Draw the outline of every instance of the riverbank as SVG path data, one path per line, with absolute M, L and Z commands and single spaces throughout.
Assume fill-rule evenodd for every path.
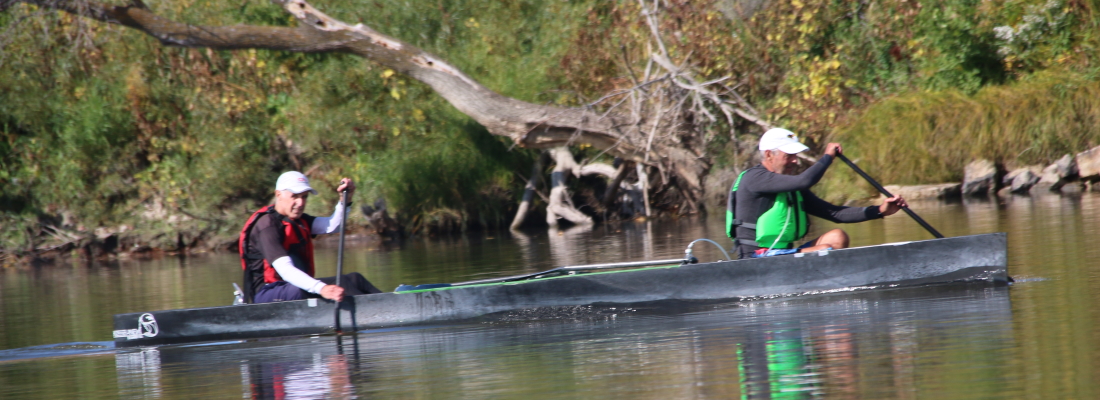
M 0 265 L 40 252 L 64 254 L 171 254 L 217 248 L 233 238 L 250 207 L 270 199 L 270 183 L 284 170 L 302 170 L 318 183 L 354 177 L 364 198 L 385 198 L 399 222 L 422 229 L 494 228 L 510 222 L 528 180 L 550 175 L 548 167 L 531 174 L 540 152 L 497 137 L 416 79 L 343 54 L 168 47 L 141 32 L 20 3 L 0 11 L 0 28 L 6 28 L 0 60 L 0 166 Z M 381 0 L 376 11 L 364 13 L 357 3 L 337 0 L 322 8 L 430 51 L 490 90 L 526 102 L 564 107 L 589 107 L 592 100 L 637 86 L 640 73 L 650 74 L 652 29 L 661 33 L 668 56 L 701 81 L 728 83 L 737 107 L 756 110 L 770 124 L 791 128 L 813 148 L 838 140 L 851 158 L 882 182 L 911 185 L 962 181 L 965 164 L 980 158 L 1008 167 L 1047 164 L 1064 155 L 1100 144 L 1100 88 L 1097 58 L 1099 0 L 1075 2 L 1027 0 L 1000 7 L 965 0 L 869 4 L 820 0 L 785 3 L 665 1 L 651 22 L 634 2 L 536 0 L 488 5 L 470 0 L 449 0 L 436 4 Z M 696 156 L 708 164 L 699 175 L 711 188 L 701 201 L 674 190 L 651 190 L 649 204 L 659 213 L 677 214 L 698 202 L 719 213 L 731 178 L 722 173 L 745 168 L 760 128 L 751 122 L 707 123 L 701 114 L 684 121 L 706 144 Z M 197 25 L 239 24 L 284 27 L 295 24 L 282 9 L 262 2 L 230 3 L 200 0 L 188 7 L 154 4 L 151 10 L 167 18 Z M 832 172 L 815 191 L 835 203 L 865 200 L 876 193 L 842 168 Z M 569 150 L 579 161 L 612 163 L 604 146 L 578 142 Z M 595 178 L 570 184 L 569 190 L 597 199 L 608 182 Z M 674 180 L 663 168 L 650 167 L 648 185 Z M 153 204 L 172 212 L 151 218 L 140 215 Z M 335 195 L 324 190 L 317 198 L 330 205 Z
M 0 250 L 0 266 L 7 267 L 21 265 L 40 266 L 52 264 L 57 260 L 69 258 L 84 261 L 110 259 L 143 259 L 217 251 L 236 252 L 238 232 L 233 229 L 233 223 L 207 219 L 199 220 L 186 215 L 171 215 L 161 207 L 150 207 L 141 216 L 158 217 L 153 224 L 148 220 L 133 226 L 101 227 L 91 230 L 67 227 L 63 221 L 42 221 L 37 232 L 25 232 L 29 245 L 22 250 Z M 1069 194 L 1093 191 L 1100 192 L 1100 146 L 1072 154 L 1068 154 L 1049 165 L 1018 166 L 1010 170 L 1003 164 L 984 159 L 970 162 L 962 172 L 964 178 L 962 182 L 922 185 L 885 185 L 888 192 L 911 200 L 932 199 L 951 201 L 964 197 L 987 197 L 991 196 Z M 364 218 L 360 215 L 350 216 L 348 234 L 385 240 L 401 235 L 402 229 L 386 212 L 382 209 Z M 711 177 L 718 183 L 708 187 L 710 210 L 721 210 L 723 187 L 735 174 L 717 171 Z M 839 167 L 841 171 L 823 185 L 827 190 L 838 181 L 851 178 L 851 170 Z M 870 196 L 848 198 L 846 204 L 864 203 Z M 851 186 L 845 196 L 852 196 L 857 188 Z
M 54 232 L 49 239 L 44 239 L 34 251 L 0 251 L 0 268 L 39 267 L 72 262 L 81 263 L 116 260 L 148 260 L 166 257 L 187 256 L 211 253 L 237 253 L 238 235 L 222 230 L 181 230 L 167 234 L 152 234 L 124 225 L 113 229 L 99 228 L 90 232 L 74 231 Z M 345 233 L 347 240 L 359 243 L 379 243 L 390 239 L 377 233 L 369 226 L 349 224 Z M 316 238 L 315 242 L 328 245 L 337 240 L 333 234 Z
M 884 188 L 892 194 L 899 195 L 911 200 L 922 199 L 956 199 L 962 197 L 988 196 L 994 193 L 998 196 L 1040 194 L 1066 194 L 1092 191 L 1100 193 L 1100 146 L 1072 155 L 1067 154 L 1048 166 L 1038 165 L 1022 166 L 1009 170 L 1003 165 L 987 160 L 977 160 L 968 164 L 964 171 L 964 178 L 963 182 L 911 186 L 895 185 L 888 185 Z

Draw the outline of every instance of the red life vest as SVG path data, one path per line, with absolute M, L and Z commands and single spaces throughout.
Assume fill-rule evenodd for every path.
M 241 231 L 238 244 L 244 278 L 245 301 L 251 304 L 254 293 L 259 288 L 254 285 L 254 274 L 262 273 L 264 284 L 277 282 L 283 280 L 258 249 L 249 249 L 248 246 L 252 228 L 258 220 L 270 214 L 274 214 L 273 218 L 278 218 L 284 228 L 283 232 L 282 245 L 294 262 L 296 267 L 313 277 L 315 272 L 311 228 L 304 219 L 292 220 L 276 212 L 272 204 L 257 211 L 247 220 Z

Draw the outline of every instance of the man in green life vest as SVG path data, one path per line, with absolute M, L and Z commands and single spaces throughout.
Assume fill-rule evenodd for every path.
M 838 223 L 855 223 L 891 215 L 908 204 L 899 196 L 888 198 L 880 206 L 862 207 L 848 207 L 831 204 L 814 195 L 809 189 L 820 180 L 836 155 L 842 152 L 839 143 L 829 143 L 823 156 L 813 165 L 799 174 L 795 174 L 799 161 L 797 154 L 808 149 L 791 131 L 779 127 L 766 131 L 759 141 L 762 163 L 741 173 L 732 186 L 727 209 L 727 235 L 733 239 L 739 258 L 757 257 L 844 248 L 849 247 L 849 237 L 842 229 L 834 229 L 794 249 L 794 244 L 807 234 L 809 224 L 807 214 Z

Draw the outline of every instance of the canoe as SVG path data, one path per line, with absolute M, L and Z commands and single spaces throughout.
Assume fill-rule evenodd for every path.
M 897 243 L 756 259 L 695 263 L 661 260 L 662 265 L 624 269 L 622 264 L 609 264 L 592 268 L 563 267 L 542 273 L 460 283 L 449 286 L 350 297 L 339 303 L 340 324 L 344 331 L 468 320 L 509 311 L 592 305 L 613 306 L 643 303 L 736 301 L 852 290 L 959 283 L 1007 284 L 1010 280 L 1007 270 L 1007 238 L 1005 232 Z M 335 316 L 337 303 L 316 299 L 283 302 L 115 314 L 113 336 L 117 347 L 158 345 L 189 342 L 332 333 L 336 331 Z
M 470 354 L 487 354 L 494 359 L 524 348 L 550 352 L 553 362 L 585 362 L 552 358 L 571 355 L 580 348 L 638 344 L 637 353 L 625 357 L 668 355 L 670 341 L 688 340 L 692 355 L 707 360 L 716 357 L 737 357 L 743 382 L 766 382 L 776 377 L 778 360 L 835 360 L 842 346 L 816 346 L 822 344 L 848 343 L 850 351 L 885 337 L 907 356 L 917 344 L 981 332 L 981 337 L 962 340 L 987 349 L 1013 348 L 1015 341 L 1009 288 L 956 284 L 851 292 L 702 307 L 637 308 L 627 312 L 633 316 L 604 322 L 612 313 L 623 313 L 622 309 L 610 310 L 585 324 L 499 324 L 490 329 L 476 329 L 476 335 L 461 327 L 428 333 L 418 329 L 391 330 L 381 335 L 358 335 L 292 338 L 275 343 L 259 341 L 217 347 L 216 352 L 190 346 L 149 347 L 138 351 L 115 351 L 115 366 L 120 397 L 160 398 L 171 388 L 179 389 L 179 376 L 206 376 L 217 370 L 223 380 L 239 379 L 244 398 L 273 398 L 276 393 L 294 397 L 289 382 L 305 380 L 325 383 L 339 380 L 355 386 L 350 393 L 383 394 L 393 398 L 427 397 L 420 385 L 393 387 L 393 377 L 379 376 L 378 372 L 402 367 L 407 371 L 460 364 Z M 1013 363 L 1013 353 L 986 350 L 984 363 Z M 797 381 L 821 390 L 822 378 L 799 374 Z M 851 362 L 871 362 L 862 347 Z M 296 393 L 303 398 L 324 398 L 324 394 Z M 901 357 L 902 365 L 911 366 L 914 359 Z M 462 389 L 463 398 L 480 392 Z M 762 388 L 742 386 L 742 392 Z M 947 343 L 933 343 L 934 347 L 953 346 Z M 923 344 L 919 350 L 928 353 Z

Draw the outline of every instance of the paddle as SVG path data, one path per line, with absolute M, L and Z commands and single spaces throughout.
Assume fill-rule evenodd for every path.
M 339 241 L 337 263 L 337 269 L 335 279 L 335 285 L 339 287 L 342 274 L 343 257 L 345 240 L 345 229 L 347 213 L 347 194 L 346 189 L 341 192 L 341 204 L 343 207 L 343 211 L 341 223 L 339 227 Z M 335 329 L 337 333 L 341 333 L 340 314 L 340 305 L 339 300 L 336 302 L 335 313 Z
M 880 192 L 887 197 L 894 197 L 893 195 L 846 157 L 846 156 L 838 152 L 837 157 L 851 167 L 855 172 L 861 176 Z M 937 238 L 943 238 L 945 237 L 941 234 L 914 212 L 907 207 L 901 207 L 901 209 Z

